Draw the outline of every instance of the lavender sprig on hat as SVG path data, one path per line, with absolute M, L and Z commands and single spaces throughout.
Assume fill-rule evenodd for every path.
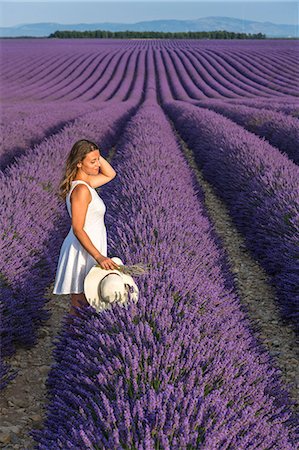
M 142 275 L 146 273 L 147 273 L 147 269 L 149 266 L 148 264 L 136 263 L 137 264 L 129 265 L 118 264 L 118 265 L 119 266 L 112 270 L 118 270 L 123 273 L 125 274 L 139 276 L 137 275 Z M 98 267 L 103 268 L 99 265 L 96 265 L 96 267 Z

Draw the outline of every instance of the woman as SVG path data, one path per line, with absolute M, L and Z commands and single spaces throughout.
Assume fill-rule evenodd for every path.
M 94 189 L 110 181 L 115 177 L 116 173 L 112 167 L 100 154 L 100 150 L 94 142 L 87 140 L 79 140 L 73 146 L 66 160 L 65 174 L 59 187 L 59 196 L 66 201 L 68 212 L 72 220 L 72 226 L 62 245 L 59 258 L 53 292 L 55 294 L 71 294 L 71 314 L 77 315 L 73 307 L 85 306 L 89 305 L 84 294 L 84 279 L 93 265 L 98 264 L 103 268 L 107 270 L 119 267 L 113 260 L 107 257 L 107 235 L 104 220 L 106 205 Z

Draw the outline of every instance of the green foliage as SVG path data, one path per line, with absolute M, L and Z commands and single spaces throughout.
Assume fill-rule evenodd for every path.
M 47 38 L 92 38 L 107 39 L 111 38 L 124 39 L 136 38 L 143 39 L 266 39 L 266 35 L 261 33 L 251 34 L 231 32 L 224 30 L 209 31 L 189 32 L 166 32 L 144 31 L 140 32 L 136 31 L 128 31 L 130 30 L 112 32 L 112 31 L 101 30 L 85 31 L 74 31 L 60 30 L 50 34 Z

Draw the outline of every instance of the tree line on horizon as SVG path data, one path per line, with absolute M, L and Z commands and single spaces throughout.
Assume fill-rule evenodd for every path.
M 131 31 L 127 30 L 123 31 L 115 31 L 117 32 L 102 30 L 85 31 L 67 30 L 60 30 L 50 34 L 47 38 L 102 38 L 106 39 L 113 38 L 123 39 L 136 38 L 152 38 L 156 39 L 160 38 L 181 39 L 206 39 L 204 38 L 213 39 L 265 39 L 266 35 L 262 33 L 253 34 L 249 33 L 230 32 L 225 30 L 189 32 L 174 32 L 138 31 Z

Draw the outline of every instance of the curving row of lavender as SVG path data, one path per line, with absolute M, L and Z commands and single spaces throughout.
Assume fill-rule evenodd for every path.
M 122 128 L 136 107 L 132 101 L 86 114 L 64 127 L 64 129 L 18 159 L 18 165 L 8 168 L 5 174 L 0 173 L 1 197 L 0 201 L 2 213 L 0 218 L 2 234 L 0 249 L 1 256 L 0 261 L 1 285 L 2 289 L 1 352 L 2 356 L 12 355 L 16 349 L 16 345 L 31 346 L 36 342 L 36 332 L 41 323 L 49 318 L 49 312 L 43 309 L 47 300 L 43 296 L 45 290 L 55 275 L 56 263 L 56 255 L 61 245 L 62 238 L 70 224 L 64 207 L 56 194 L 61 175 L 61 164 L 73 143 L 84 136 L 88 139 L 96 140 L 103 149 L 104 155 L 117 138 Z M 8 366 L 1 366 L 0 390 L 4 388 L 11 377 L 8 371 Z
M 9 111 L 8 114 L 4 113 L 3 122 L 0 126 L 1 143 L 0 144 L 0 170 L 4 170 L 13 161 L 32 147 L 42 142 L 42 140 L 60 131 L 68 123 L 81 115 L 98 108 L 98 105 L 79 102 L 74 102 L 70 104 L 62 102 L 45 102 L 42 108 L 37 104 L 29 105 L 29 111 L 25 112 L 24 117 L 18 117 L 19 113 L 18 108 Z
M 219 57 L 221 62 L 220 65 L 226 68 L 228 72 L 237 74 L 240 79 L 245 79 L 249 87 L 259 83 L 262 92 L 268 92 L 272 96 L 274 91 L 276 96 L 280 97 L 283 94 L 293 95 L 297 92 L 299 88 L 296 77 L 299 73 L 295 66 L 291 68 L 285 66 L 283 72 L 281 69 L 281 65 L 284 58 L 281 57 L 281 62 L 277 56 L 275 61 L 270 61 L 269 56 L 262 52 L 259 52 L 257 56 L 254 51 L 246 52 L 229 52 L 226 50 L 220 52 L 216 50 L 213 53 L 214 61 L 218 61 Z M 267 61 L 262 61 L 264 57 Z M 196 49 L 193 53 L 197 53 Z
M 288 255 L 284 255 L 282 263 L 279 253 L 274 250 L 279 264 L 277 269 L 273 269 L 273 264 L 276 264 L 276 260 L 272 261 L 272 256 L 268 255 L 264 260 L 265 267 L 269 263 L 268 271 L 272 274 L 276 271 L 275 280 L 276 287 L 280 286 L 280 297 L 282 312 L 285 318 L 294 322 L 296 328 L 299 328 L 298 315 L 298 294 L 295 287 L 298 283 L 298 268 L 296 255 L 291 257 L 291 273 L 289 273 L 288 266 Z M 160 53 L 156 52 L 154 56 L 154 60 L 158 90 L 158 97 L 163 105 L 176 98 L 178 92 L 182 94 L 182 88 L 176 83 L 176 91 L 171 83 L 173 77 L 174 71 L 167 68 Z M 252 238 L 254 241 L 255 228 L 260 237 L 260 246 L 259 253 L 262 253 L 265 247 L 264 253 L 271 252 L 271 245 L 276 245 L 273 241 L 269 246 L 268 227 L 270 234 L 272 225 L 265 222 L 261 231 L 258 219 L 251 228 Z M 220 127 L 217 131 L 216 137 L 210 141 L 216 149 L 220 147 L 223 140 L 225 141 L 226 137 L 222 136 L 222 132 L 226 131 L 225 127 Z M 295 252 L 298 233 L 298 226 L 294 225 L 290 231 L 293 233 L 292 242 L 285 245 L 290 248 L 291 255 Z M 223 174 L 223 167 L 221 167 L 222 174 L 222 178 L 225 178 L 227 183 L 222 185 L 221 190 L 224 197 L 230 196 L 229 175 L 226 179 L 226 174 Z M 292 197 L 296 196 L 299 188 L 298 182 L 293 175 L 292 192 Z M 256 145 L 260 147 L 261 143 L 257 137 L 247 132 L 242 139 L 242 143 L 246 141 L 247 137 L 256 140 Z M 190 101 L 186 96 L 183 96 L 185 103 L 181 102 L 174 103 L 188 105 L 193 104 L 197 105 L 200 103 L 194 100 Z M 296 219 L 298 212 L 295 205 L 291 205 L 294 209 L 291 218 L 292 224 Z M 200 150 L 200 143 L 201 135 L 196 135 L 196 145 Z M 282 224 L 285 219 L 287 225 L 289 216 L 286 209 L 285 218 L 281 218 Z M 265 179 L 263 184 L 265 189 L 271 189 L 268 182 Z M 207 106 L 211 103 L 216 105 L 216 100 L 210 100 L 203 103 Z M 232 136 L 230 136 L 231 143 L 230 147 L 232 152 L 235 144 Z M 296 142 L 291 134 L 287 141 Z M 216 177 L 211 166 L 211 179 Z M 223 101 L 217 100 L 217 104 L 228 105 Z M 187 136 L 189 128 L 182 125 Z M 236 125 L 236 129 L 239 133 L 243 129 Z M 285 237 L 286 231 L 280 239 L 281 243 Z M 297 129 L 293 121 L 293 133 Z M 211 116 L 214 120 L 220 115 Z M 229 130 L 235 128 L 231 128 L 231 122 L 229 121 Z M 240 178 L 242 175 L 242 168 L 240 168 Z M 197 123 L 194 117 L 192 124 Z M 281 273 L 281 265 L 285 267 Z M 239 188 L 235 187 L 237 195 Z M 215 130 L 217 127 L 217 120 L 215 123 Z M 253 214 L 248 213 L 251 219 Z M 203 120 L 201 127 L 205 126 Z M 258 246 L 253 243 L 253 248 Z M 285 174 L 285 179 L 289 176 Z M 254 198 L 254 193 L 250 195 Z M 264 200 L 267 201 L 267 195 Z M 246 227 L 245 223 L 242 228 Z M 206 120 L 210 120 L 209 116 Z M 284 179 L 282 183 L 284 186 Z M 270 148 L 276 150 L 270 146 Z
M 234 98 L 250 96 L 261 96 L 270 97 L 274 96 L 283 98 L 286 96 L 299 96 L 298 83 L 293 86 L 282 86 L 276 83 L 276 79 L 271 83 L 264 82 L 264 73 L 253 75 L 249 69 L 245 73 L 235 70 L 231 73 L 228 67 L 218 64 L 212 64 L 209 56 L 206 51 L 197 52 L 189 51 L 183 52 L 180 50 L 176 51 L 162 50 L 155 54 L 162 59 L 165 69 L 170 74 L 168 81 L 174 94 L 174 99 L 189 101 L 200 100 L 210 98 Z
M 254 338 L 248 313 L 237 297 L 225 253 L 205 210 L 203 193 L 197 189 L 160 103 L 195 153 L 203 172 L 227 204 L 234 220 L 246 238 L 248 247 L 269 272 L 277 291 L 283 317 L 298 324 L 296 281 L 298 277 L 298 257 L 296 243 L 299 225 L 298 202 L 298 167 L 281 152 L 296 139 L 297 119 L 280 115 L 289 126 L 287 137 L 277 122 L 265 129 L 244 130 L 246 118 L 257 116 L 252 107 L 268 109 L 272 106 L 288 114 L 296 113 L 299 92 L 297 80 L 299 65 L 295 57 L 297 44 L 291 41 L 253 42 L 145 40 L 5 40 L 1 57 L 6 63 L 1 74 L 0 98 L 5 106 L 32 101 L 32 111 L 40 105 L 54 105 L 47 122 L 56 125 L 60 107 L 68 125 L 49 139 L 43 118 L 38 118 L 40 130 L 28 116 L 24 137 L 42 142 L 34 148 L 23 143 L 24 154 L 0 178 L 3 195 L 1 206 L 4 212 L 0 280 L 4 300 L 0 305 L 4 355 L 15 352 L 15 345 L 34 345 L 37 329 L 48 317 L 43 296 L 45 288 L 53 279 L 61 243 L 70 225 L 70 220 L 56 196 L 62 160 L 75 140 L 85 136 L 98 142 L 105 150 L 117 141 L 126 122 L 136 111 L 119 143 L 112 163 L 118 172 L 117 182 L 109 183 L 101 194 L 108 207 L 106 216 L 109 256 L 120 255 L 126 264 L 142 261 L 151 263 L 150 273 L 137 279 L 140 290 L 139 304 L 98 314 L 89 307 L 77 321 L 77 326 L 63 328 L 54 353 L 55 362 L 46 381 L 51 396 L 44 429 L 33 432 L 39 448 L 126 448 L 281 449 L 293 449 L 299 445 L 299 420 L 291 411 L 291 403 L 274 362 Z M 244 122 L 241 126 L 213 111 L 195 106 L 200 103 L 209 109 L 216 101 L 227 111 L 233 111 L 243 103 L 251 108 L 240 107 Z M 17 107 L 9 106 L 2 125 L 12 134 L 11 122 L 22 125 Z M 278 150 L 252 133 L 258 132 L 276 133 Z M 9 383 L 8 365 L 0 364 L 0 389 Z M 7 150 L 14 154 L 13 145 L 20 139 L 13 135 Z M 89 109 L 96 112 L 81 115 Z
M 232 89 L 236 89 L 237 78 L 232 79 L 230 84 L 224 87 L 224 81 L 221 82 L 217 69 L 212 70 L 210 67 L 197 62 L 197 70 L 191 71 L 190 66 L 193 66 L 186 56 L 184 66 L 175 65 L 171 59 L 161 52 L 154 51 L 154 62 L 156 69 L 156 79 L 158 84 L 163 86 L 159 93 L 162 103 L 173 99 L 185 101 L 191 104 L 197 105 L 199 101 L 212 102 L 218 99 L 226 103 L 242 103 L 254 106 L 259 107 L 270 108 L 274 100 L 274 106 L 286 114 L 295 114 L 298 109 L 299 101 L 296 105 L 296 96 L 285 95 L 278 97 L 269 96 L 265 98 L 259 96 L 265 95 L 260 85 L 256 82 L 256 87 L 255 94 L 239 90 L 238 94 L 233 92 Z M 184 69 L 189 66 L 189 73 Z
M 138 304 L 130 303 L 127 309 L 114 305 L 112 310 L 98 314 L 90 307 L 83 311 L 72 328 L 73 336 L 67 331 L 61 333 L 54 349 L 55 363 L 51 368 L 47 382 L 49 401 L 44 429 L 31 431 L 39 449 L 58 448 L 76 448 L 109 449 L 113 448 L 168 449 L 247 449 L 274 448 L 293 449 L 297 442 L 296 433 L 299 423 L 289 409 L 289 399 L 280 381 L 278 371 L 250 333 L 250 324 L 233 289 L 233 279 L 228 269 L 226 256 L 217 240 L 203 204 L 203 193 L 195 191 L 191 171 L 184 158 L 161 108 L 153 105 L 151 95 L 129 123 L 117 147 L 113 164 L 118 174 L 119 183 L 110 183 L 101 195 L 109 207 L 107 214 L 110 254 L 120 256 L 128 265 L 140 261 L 151 264 L 149 273 L 138 278 L 140 293 Z
M 267 139 L 270 143 L 291 159 L 297 164 L 299 164 L 299 121 L 295 118 L 287 116 L 280 112 L 267 110 L 262 108 L 258 109 L 240 105 L 231 105 L 221 101 L 211 101 L 207 102 L 198 102 L 199 107 L 206 107 L 229 118 L 249 131 Z
M 132 113 L 132 109 L 141 101 L 144 95 L 145 69 L 147 65 L 145 61 L 145 51 L 132 59 L 133 65 L 126 68 L 133 70 L 135 62 L 139 67 L 138 77 L 134 72 L 130 77 L 125 77 L 124 82 L 120 83 L 124 76 L 122 69 L 118 70 L 118 76 L 114 78 L 105 91 L 104 99 L 108 99 L 113 93 L 113 99 L 109 102 L 89 102 L 81 110 L 97 108 L 104 113 L 87 114 L 69 124 L 60 132 L 50 138 L 44 137 L 44 141 L 18 158 L 13 166 L 8 168 L 5 174 L 1 174 L 4 195 L 2 199 L 2 206 L 10 205 L 1 219 L 4 231 L 1 246 L 4 249 L 0 263 L 0 271 L 3 280 L 2 287 L 4 294 L 2 337 L 3 355 L 11 355 L 15 350 L 15 344 L 32 346 L 36 339 L 36 331 L 42 320 L 46 320 L 49 316 L 42 308 L 46 302 L 42 297 L 45 288 L 54 276 L 55 256 L 65 228 L 53 223 L 55 212 L 59 211 L 58 200 L 54 194 L 53 179 L 49 177 L 49 167 L 57 177 L 60 172 L 54 169 L 61 166 L 57 159 L 66 154 L 74 141 L 85 136 L 93 140 L 99 140 L 105 146 L 112 142 L 112 136 L 117 137 L 123 121 Z M 10 378 L 8 371 L 9 366 L 0 366 L 0 388 L 5 387 Z M 89 122 L 94 117 L 98 117 L 99 125 L 91 126 Z M 85 85 L 81 83 L 81 93 L 87 90 Z M 66 104 L 60 101 L 56 103 L 58 108 Z M 104 75 L 103 84 L 107 85 L 107 75 Z M 53 108 L 53 114 L 57 116 L 57 110 Z M 27 238 L 29 228 L 31 239 Z M 16 207 L 16 198 L 20 207 Z M 105 140 L 106 133 L 110 140 Z M 53 245 L 53 238 L 58 245 Z M 7 221 L 10 216 L 9 228 Z M 28 192 L 33 194 L 28 198 Z M 79 107 L 78 114 L 82 114 Z M 19 326 L 24 321 L 24 326 Z M 119 102 L 126 99 L 129 101 Z M 54 122 L 55 118 L 49 120 Z
M 299 96 L 298 78 L 299 68 L 295 58 L 288 55 L 284 49 L 295 54 L 291 42 L 287 46 L 281 42 L 269 48 L 269 43 L 261 43 L 254 41 L 247 43 L 242 47 L 231 42 L 226 43 L 186 41 L 180 42 L 139 41 L 110 42 L 104 40 L 99 43 L 93 40 L 86 39 L 72 47 L 71 40 L 43 41 L 37 49 L 33 41 L 28 44 L 28 54 L 31 58 L 31 63 L 28 68 L 28 58 L 20 53 L 22 48 L 12 42 L 7 42 L 3 50 L 3 59 L 8 60 L 3 70 L 1 84 L 2 88 L 1 97 L 6 102 L 30 98 L 41 100 L 55 99 L 74 100 L 72 99 L 105 101 L 116 97 L 114 89 L 139 73 L 142 60 L 149 51 L 153 50 L 156 56 L 162 58 L 167 70 L 171 72 L 169 82 L 174 94 L 174 99 L 193 101 L 211 98 L 234 99 L 253 98 L 257 99 L 261 97 L 290 101 Z M 15 62 L 19 56 L 17 72 L 15 69 Z
M 184 102 L 170 102 L 163 105 L 180 134 L 194 152 L 195 158 L 206 179 L 215 187 L 217 193 L 225 202 L 232 218 L 238 229 L 245 237 L 247 246 L 269 275 L 276 290 L 282 317 L 286 320 L 292 322 L 297 333 L 299 332 L 298 289 L 298 272 L 299 268 L 298 249 L 299 221 L 299 168 L 277 149 L 223 116 L 207 109 L 197 108 Z
M 252 95 L 256 96 L 262 94 L 269 97 L 273 95 L 273 89 L 263 85 L 257 75 L 257 81 L 255 78 L 250 79 L 246 73 L 245 74 L 241 73 L 223 60 L 217 62 L 216 57 L 209 52 L 195 51 L 190 50 L 189 52 L 185 52 L 185 59 L 190 61 L 190 67 L 186 77 L 182 71 L 182 84 L 186 83 L 184 79 L 193 81 L 190 75 L 192 70 L 198 76 L 199 72 L 208 74 L 210 79 L 209 85 L 213 87 L 217 93 L 215 97 L 222 97 L 237 98 L 241 96 Z M 197 85 L 195 85 L 192 93 L 194 98 L 202 98 L 202 89 L 199 90 Z M 180 59 L 182 59 L 181 52 L 177 52 L 173 61 L 174 70 L 176 70 Z M 208 98 L 212 96 L 206 93 L 205 93 Z M 262 78 L 264 81 L 264 73 Z
M 74 100 L 86 101 L 95 100 L 99 102 L 110 100 L 117 101 L 125 101 L 131 96 L 132 92 L 135 88 L 137 78 L 144 79 L 144 62 L 146 55 L 145 50 L 135 51 L 127 51 L 124 49 L 117 49 L 112 52 L 108 50 L 103 53 L 89 55 L 75 54 L 68 58 L 62 57 L 62 63 L 54 56 L 47 63 L 43 71 L 41 71 L 39 65 L 29 77 L 28 73 L 25 79 L 19 76 L 15 76 L 15 82 L 19 86 L 18 90 L 13 83 L 11 87 L 6 89 L 4 98 L 9 99 L 13 99 L 19 97 L 25 100 L 29 94 L 40 100 L 46 101 L 51 100 L 57 100 L 61 101 Z
M 266 98 L 260 97 L 262 98 L 258 98 L 228 99 L 226 101 L 227 104 L 233 104 L 242 105 L 255 108 L 261 108 L 281 112 L 287 115 L 289 115 L 298 119 L 299 117 L 299 97 L 297 101 L 295 97 L 289 97 L 285 98 L 285 97 L 279 99 L 275 97 L 271 98 L 270 101 Z M 210 100 L 213 102 L 213 99 Z

